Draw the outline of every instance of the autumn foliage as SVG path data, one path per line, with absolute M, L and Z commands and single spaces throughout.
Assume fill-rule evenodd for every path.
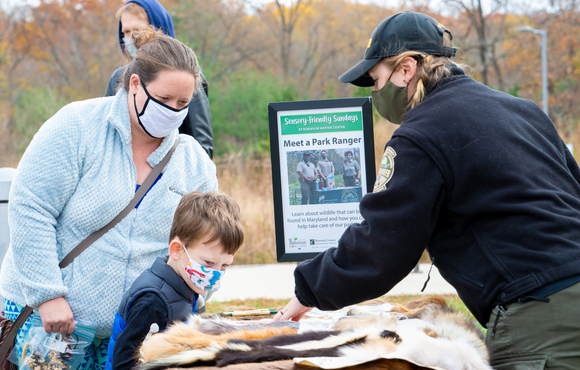
M 216 153 L 220 155 L 241 150 L 247 153 L 264 153 L 268 151 L 265 105 L 270 101 L 343 97 L 368 94 L 368 90 L 356 91 L 352 86 L 339 83 L 337 77 L 362 57 L 369 35 L 381 20 L 399 11 L 412 10 L 427 13 L 441 20 L 455 35 L 455 43 L 460 49 L 459 58 L 470 66 L 473 77 L 491 86 L 542 103 L 540 36 L 516 32 L 515 27 L 525 25 L 548 30 L 550 116 L 566 141 L 573 142 L 578 125 L 580 78 L 580 16 L 575 2 L 553 0 L 540 9 L 527 12 L 513 0 L 493 1 L 494 6 L 485 13 L 479 1 L 445 0 L 436 7 L 429 7 L 429 1 L 413 2 L 415 6 L 404 8 L 390 8 L 344 0 L 251 1 L 247 0 L 161 0 L 173 17 L 177 36 L 197 53 L 210 84 L 210 95 L 216 133 Z M 15 165 L 33 134 L 44 121 L 63 105 L 71 101 L 103 96 L 110 73 L 124 62 L 118 46 L 115 12 L 123 3 L 118 0 L 42 0 L 35 5 L 14 6 L 0 10 L 0 130 L 3 148 L 0 165 Z
M 516 32 L 516 27 L 526 25 L 548 31 L 548 71 L 549 115 L 565 142 L 573 143 L 576 153 L 580 153 L 580 12 L 576 1 L 562 0 L 525 1 L 521 0 L 440 0 L 433 6 L 429 0 L 407 1 L 407 7 L 387 8 L 369 2 L 359 3 L 353 0 L 160 0 L 173 17 L 177 37 L 195 51 L 210 84 L 209 93 L 213 122 L 220 188 L 233 194 L 248 210 L 246 224 L 261 230 L 251 231 L 251 245 L 268 245 L 268 252 L 247 250 L 247 261 L 271 262 L 273 257 L 273 216 L 271 212 L 271 187 L 267 114 L 267 102 L 371 95 L 369 89 L 358 89 L 338 81 L 339 76 L 362 58 L 370 35 L 377 24 L 385 18 L 400 11 L 411 10 L 427 13 L 444 23 L 454 34 L 454 45 L 459 47 L 458 60 L 470 66 L 468 71 L 472 77 L 492 87 L 542 104 L 541 37 L 528 32 Z M 40 0 L 31 5 L 0 6 L 0 167 L 15 166 L 40 125 L 68 102 L 103 96 L 111 73 L 124 63 L 118 42 L 116 10 L 123 5 L 123 0 Z M 395 127 L 377 118 L 375 124 L 376 148 L 382 148 Z M 259 187 L 262 198 L 239 200 Z M 489 8 L 482 7 L 482 2 L 492 4 Z

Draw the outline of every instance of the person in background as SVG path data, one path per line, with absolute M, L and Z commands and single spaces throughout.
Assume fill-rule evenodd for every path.
M 171 17 L 164 7 L 156 0 L 131 0 L 118 10 L 116 16 L 119 20 L 118 32 L 120 48 L 124 55 L 135 56 L 136 48 L 132 38 L 132 33 L 136 30 L 145 28 L 151 25 L 171 37 L 176 38 Z M 191 99 L 188 112 L 179 128 L 179 132 L 194 137 L 212 159 L 214 146 L 212 124 L 208 95 L 208 85 L 202 72 L 203 92 L 198 93 Z M 115 95 L 122 81 L 122 76 L 126 66 L 122 66 L 113 72 L 108 83 L 105 96 L 111 96 Z
M 12 183 L 9 202 L 9 219 L 11 243 L 0 269 L 0 293 L 4 300 L 4 315 L 14 321 L 25 305 L 33 307 L 40 316 L 46 333 L 73 333 L 76 318 L 97 323 L 94 342 L 88 346 L 80 370 L 104 369 L 108 345 L 116 312 L 125 292 L 139 275 L 153 264 L 156 258 L 166 255 L 172 218 L 183 195 L 192 191 L 217 191 L 216 167 L 196 140 L 186 135 L 180 135 L 177 129 L 187 114 L 190 100 L 201 87 L 201 72 L 194 51 L 175 39 L 157 32 L 151 27 L 134 33 L 133 38 L 137 48 L 136 55 L 125 69 L 122 86 L 115 96 L 70 103 L 42 125 L 23 155 Z M 130 213 L 78 256 L 65 268 L 59 269 L 59 261 L 84 239 L 110 222 L 128 205 L 143 182 L 180 138 L 179 142 L 169 161 L 146 194 Z M 15 346 L 24 347 L 23 340 L 30 327 L 30 318 L 18 333 Z
M 109 344 L 106 370 L 128 370 L 137 365 L 137 355 L 139 347 L 149 332 L 153 323 L 160 332 L 174 321 L 185 321 L 192 313 L 196 314 L 196 304 L 208 290 L 217 285 L 231 263 L 243 242 L 244 232 L 239 216 L 240 210 L 235 200 L 226 194 L 215 192 L 190 192 L 182 198 L 176 210 L 169 238 L 168 256 L 158 257 L 150 268 L 140 275 L 124 295 L 116 315 L 111 338 Z
M 326 150 L 322 150 L 321 153 L 322 160 L 317 163 L 317 170 L 319 175 L 322 182 L 322 186 L 321 187 L 325 188 L 329 187 L 328 180 L 328 175 L 334 175 L 335 169 L 333 163 L 328 158 L 328 154 Z
M 310 162 L 310 153 L 303 153 L 303 160 L 298 163 L 297 168 L 297 174 L 298 174 L 301 187 L 301 193 L 302 197 L 301 202 L 302 205 L 311 204 L 315 204 L 315 199 L 316 182 L 318 175 L 316 168 L 314 164 Z
M 580 321 L 577 316 L 580 303 L 580 168 L 548 117 L 536 103 L 492 89 L 470 78 L 452 58 L 456 55 L 450 31 L 438 21 L 422 13 L 404 12 L 393 15 L 379 24 L 371 36 L 364 59 L 340 77 L 340 81 L 358 86 L 374 86 L 372 101 L 381 116 L 400 126 L 387 143 L 373 192 L 365 195 L 359 205 L 364 221 L 350 225 L 340 239 L 338 245 L 299 265 L 295 271 L 295 297 L 274 319 L 300 319 L 312 306 L 324 310 L 334 310 L 380 296 L 388 292 L 414 268 L 426 247 L 433 263 L 481 325 L 487 328 L 486 341 L 492 369 L 580 369 Z
M 354 185 L 359 185 L 360 173 L 360 166 L 358 162 L 353 159 L 353 152 L 349 150 L 344 153 L 345 158 L 346 158 L 343 162 L 343 182 L 345 187 L 356 186 Z

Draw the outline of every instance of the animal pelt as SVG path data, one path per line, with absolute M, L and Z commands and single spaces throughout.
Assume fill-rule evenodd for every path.
M 154 370 L 172 367 L 189 367 L 203 365 L 225 366 L 230 364 L 251 363 L 292 359 L 297 363 L 319 367 L 321 357 L 337 368 L 336 364 L 358 364 L 379 359 L 392 359 L 392 367 L 387 368 L 394 370 L 404 369 L 491 370 L 488 364 L 489 360 L 481 332 L 475 327 L 470 319 L 452 311 L 441 298 L 429 298 L 391 306 L 389 312 L 373 313 L 371 308 L 363 306 L 350 307 L 346 311 L 346 316 L 338 321 L 331 330 L 296 333 L 296 328 L 276 327 L 241 328 L 223 321 L 216 323 L 198 318 L 189 323 L 176 324 L 164 332 L 152 336 L 141 348 L 141 359 L 140 370 Z
M 218 369 L 231 370 L 309 370 L 313 367 L 295 364 L 293 360 L 283 360 L 279 361 L 273 361 L 261 363 L 257 363 L 235 364 L 220 368 Z M 415 365 L 403 360 L 378 360 L 352 367 L 341 367 L 340 370 L 431 370 L 431 369 Z M 196 366 L 195 370 L 216 370 L 216 366 Z
M 215 359 L 215 353 L 226 347 L 227 342 L 232 339 L 238 339 L 257 340 L 285 334 L 297 334 L 297 328 L 287 327 L 287 323 L 283 322 L 276 325 L 268 325 L 260 327 L 255 325 L 243 325 L 238 330 L 234 330 L 233 324 L 228 324 L 223 320 L 216 320 L 212 323 L 197 316 L 192 316 L 188 321 L 172 325 L 165 331 L 152 336 L 141 345 L 140 352 L 140 361 L 145 364 L 140 367 L 144 369 L 171 367 L 167 365 L 155 366 L 155 360 L 168 359 L 164 361 L 157 361 L 166 364 L 170 364 L 177 367 L 185 353 L 195 353 L 196 362 L 211 361 Z M 174 356 L 178 362 L 172 362 Z
M 489 363 L 489 355 L 485 345 L 483 333 L 477 328 L 472 320 L 465 315 L 459 314 L 450 309 L 443 298 L 435 296 L 411 301 L 404 304 L 394 304 L 389 313 L 400 320 L 405 319 L 418 319 L 425 323 L 422 330 L 426 335 L 432 338 L 446 339 L 450 341 L 466 343 L 476 351 L 478 357 Z M 356 306 L 347 312 L 350 317 L 341 319 L 333 328 L 337 330 L 348 330 L 367 325 L 379 325 L 386 326 L 383 315 L 372 315 L 367 313 L 364 306 Z M 397 326 L 401 327 L 404 322 L 399 322 Z

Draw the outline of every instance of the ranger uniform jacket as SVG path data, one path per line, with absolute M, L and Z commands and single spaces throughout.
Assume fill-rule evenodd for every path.
M 339 245 L 298 266 L 295 272 L 296 296 L 302 304 L 332 310 L 379 296 L 389 291 L 413 269 L 425 248 L 444 278 L 455 287 L 460 297 L 479 322 L 484 326 L 494 305 L 515 301 L 548 284 L 580 274 L 580 169 L 550 120 L 535 103 L 497 91 L 475 81 L 453 65 L 453 73 L 432 90 L 425 100 L 407 113 L 403 122 L 387 144 L 373 193 L 364 196 L 359 206 L 364 222 L 349 226 L 339 241 Z

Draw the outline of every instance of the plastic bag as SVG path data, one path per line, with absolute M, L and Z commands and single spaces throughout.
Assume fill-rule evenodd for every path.
M 40 316 L 36 314 L 32 317 L 30 329 L 25 334 L 24 340 L 20 341 L 8 358 L 12 362 L 18 365 L 20 370 L 51 370 L 55 369 L 72 370 L 78 369 L 85 355 L 85 348 L 91 344 L 94 338 L 97 324 L 82 320 L 75 320 L 75 330 L 70 334 L 62 335 L 58 333 L 45 333 Z

